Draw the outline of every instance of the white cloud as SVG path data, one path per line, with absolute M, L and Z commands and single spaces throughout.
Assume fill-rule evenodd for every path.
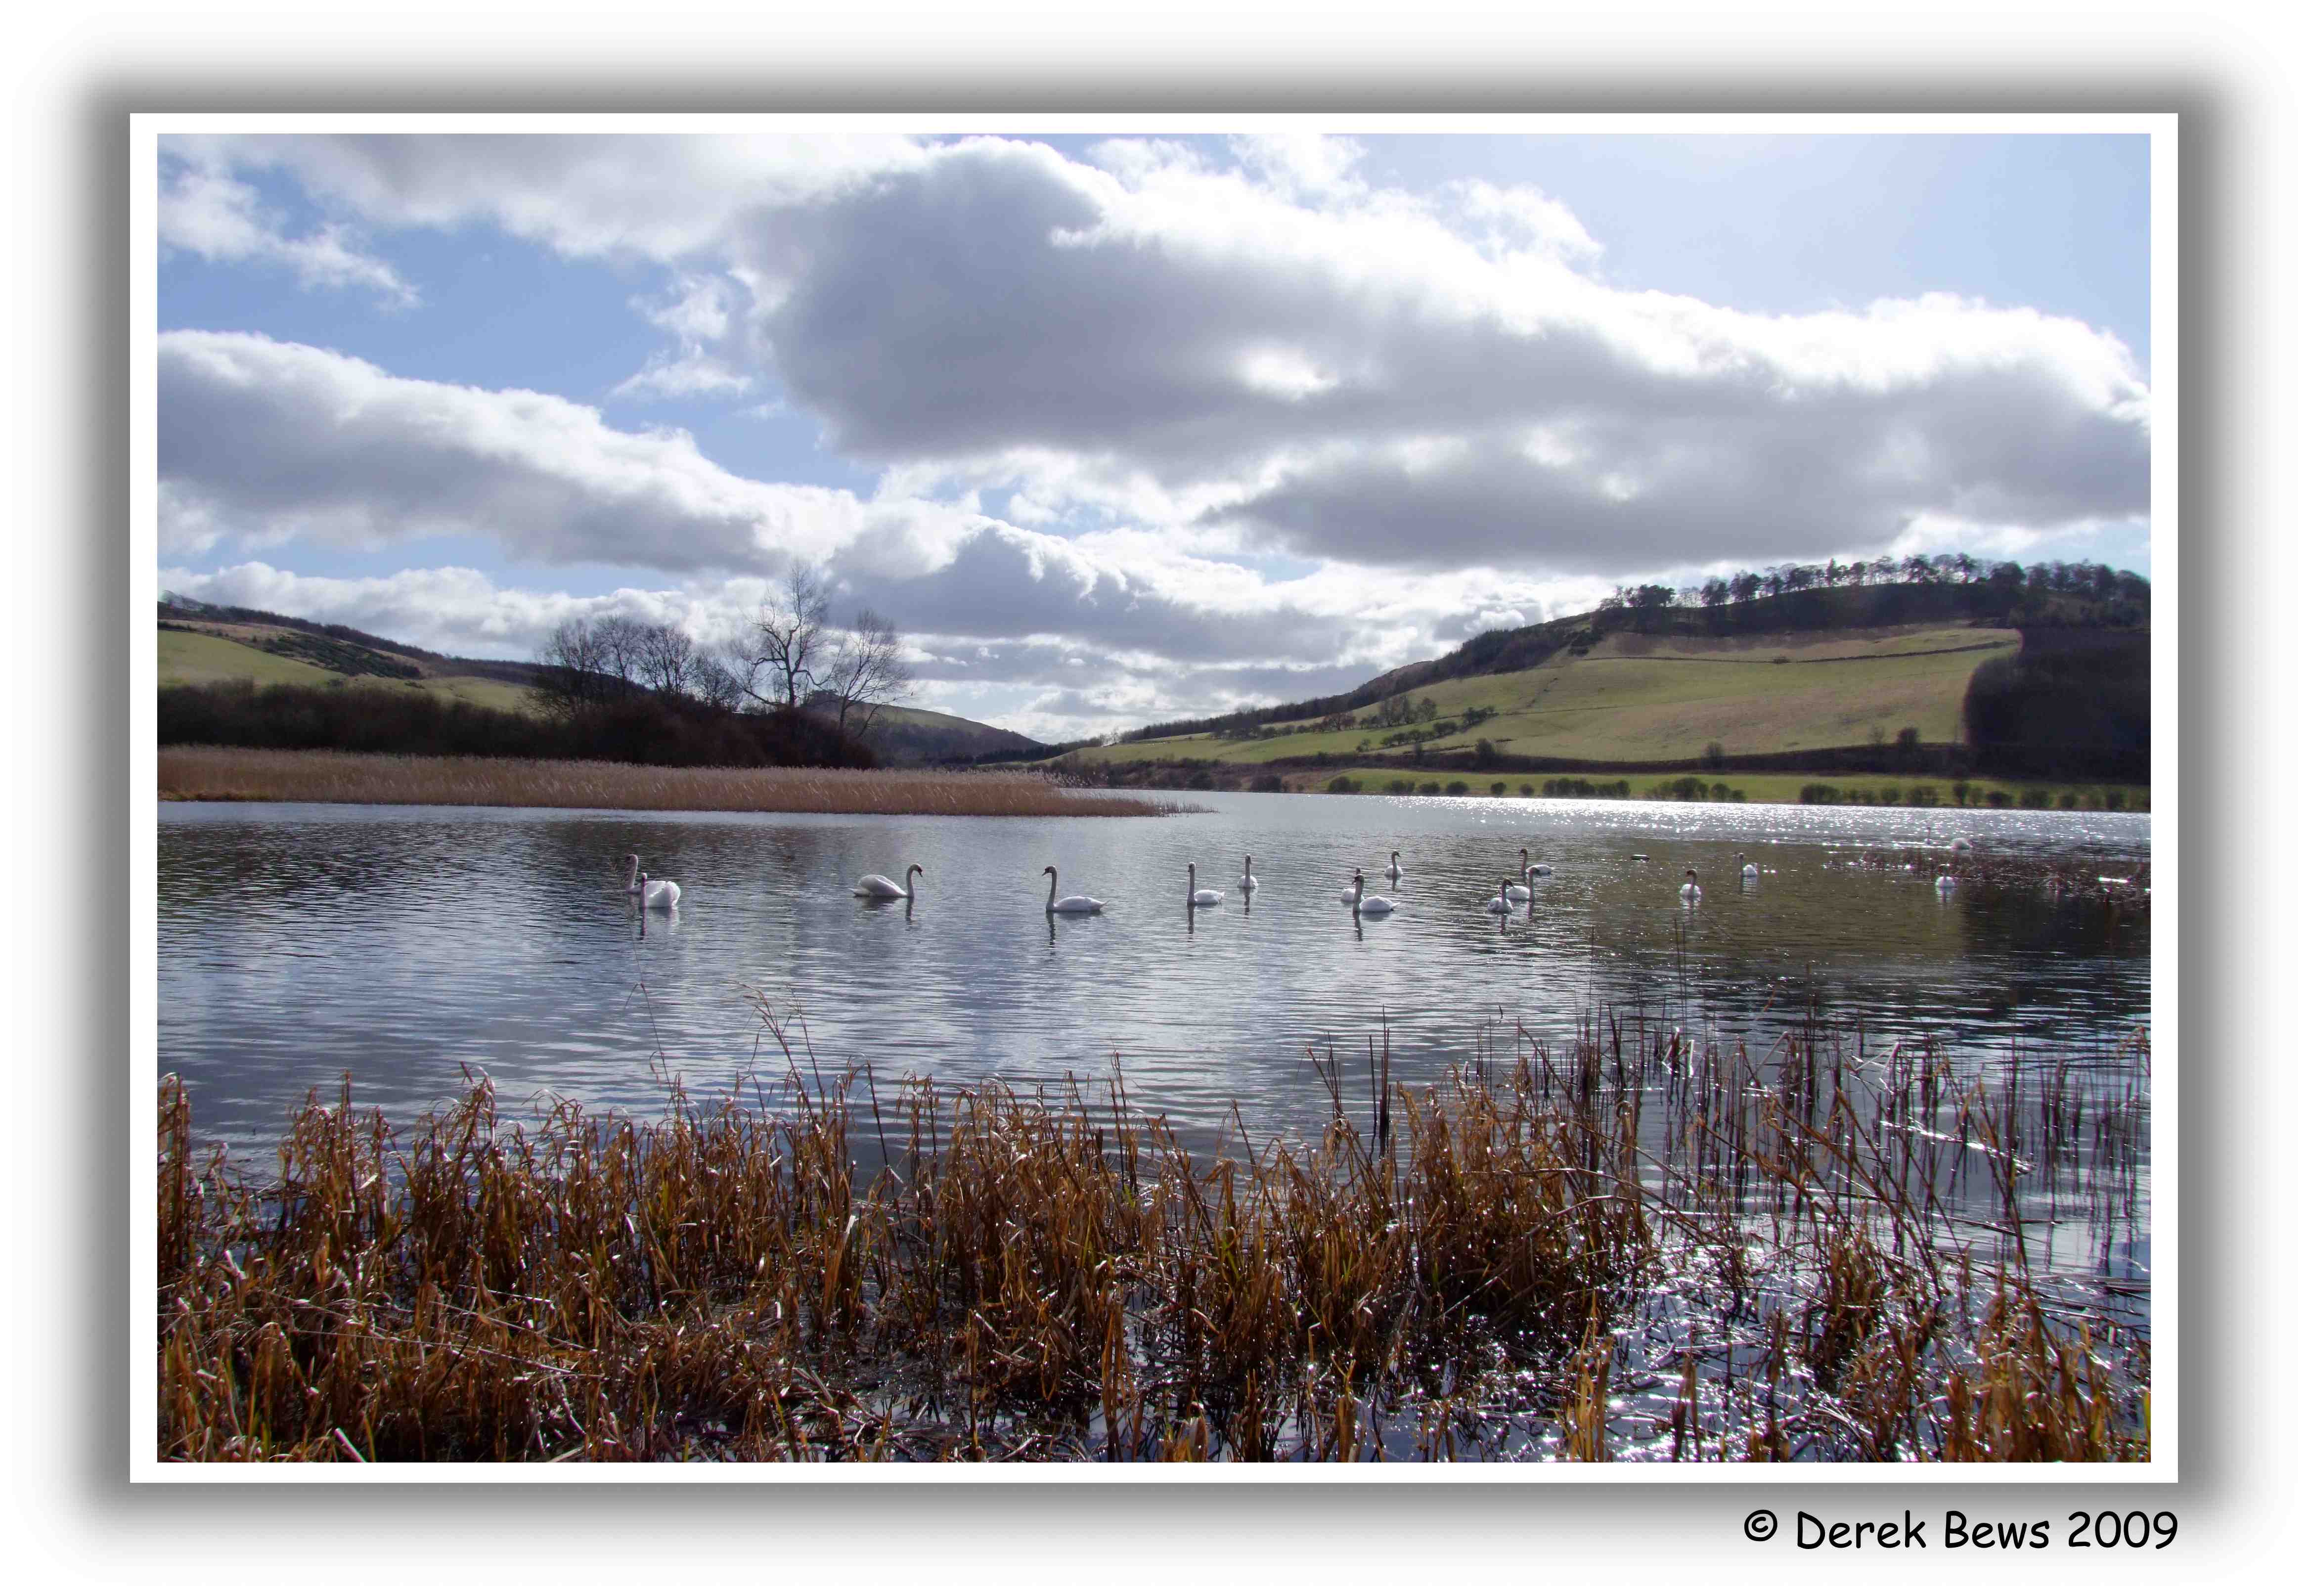
M 730 279 L 698 274 L 683 274 L 661 300 L 635 299 L 633 307 L 649 322 L 675 336 L 675 347 L 654 357 L 648 365 L 612 390 L 613 396 L 626 398 L 686 398 L 710 394 L 744 395 L 754 388 L 754 378 L 733 368 L 709 348 L 728 338 L 736 303 L 745 289 Z
M 843 489 L 752 481 L 714 465 L 682 431 L 625 432 L 607 426 L 594 409 L 546 393 L 487 390 L 398 377 L 356 358 L 252 334 L 175 331 L 158 340 L 162 548 L 206 550 L 228 535 L 250 548 L 304 539 L 367 547 L 443 534 L 495 537 L 512 556 L 550 563 L 600 562 L 668 571 L 772 571 L 792 557 L 818 558 L 867 531 L 875 512 Z
M 527 565 L 589 562 L 662 573 L 704 625 L 736 625 L 755 582 L 793 555 L 832 560 L 855 600 L 891 610 L 963 683 L 1089 725 L 1102 703 L 1124 721 L 1331 690 L 1486 627 L 1560 612 L 1623 581 L 1771 560 L 1967 544 L 1997 552 L 2145 519 L 2148 391 L 2130 350 L 2079 322 L 1942 294 L 1786 317 L 1614 285 L 1596 273 L 1605 247 L 1558 199 L 1531 187 L 1467 181 L 1415 194 L 1374 183 L 1351 140 L 1105 141 L 1083 161 L 1014 139 L 426 137 L 172 140 L 163 239 L 206 259 L 281 263 L 312 282 L 410 293 L 357 232 L 487 225 L 572 256 L 609 257 L 652 274 L 633 307 L 666 341 L 611 399 L 753 398 L 744 414 L 809 416 L 848 465 L 881 472 L 873 494 L 745 478 L 706 457 L 685 433 L 619 429 L 566 397 L 417 382 L 330 351 L 232 332 L 169 333 L 160 341 L 163 547 L 172 559 L 236 558 L 288 545 L 482 535 Z M 474 636 L 544 611 L 545 598 L 494 591 L 452 601 L 452 582 L 432 591 Z M 325 219 L 294 237 L 247 179 L 264 171 L 292 177 Z M 329 604 L 382 604 L 385 594 L 314 591 Z
M 2128 350 L 2076 322 L 1939 295 L 1816 315 L 1770 316 L 1607 284 L 1588 272 L 1602 247 L 1560 201 L 1530 187 L 1465 180 L 1419 194 L 1367 183 L 1354 142 L 1290 134 L 1233 141 L 1231 160 L 1171 141 L 1106 141 L 1086 164 L 1024 141 L 970 137 L 934 145 L 887 134 L 762 139 L 483 137 L 185 141 L 193 159 L 290 171 L 322 201 L 378 228 L 490 223 L 572 254 L 626 254 L 664 266 L 665 289 L 637 307 L 675 341 L 617 389 L 618 398 L 741 396 L 767 378 L 786 403 L 822 421 L 830 447 L 887 469 L 885 487 L 939 499 L 977 488 L 1009 492 L 1043 525 L 1077 516 L 1225 529 L 1244 546 L 1400 569 L 1484 561 L 1567 574 L 1884 545 L 1919 518 L 2042 531 L 2145 516 L 2147 392 Z
M 160 246 L 220 262 L 258 262 L 288 267 L 307 288 L 366 288 L 396 308 L 415 305 L 418 296 L 386 263 L 357 249 L 346 228 L 325 223 L 297 237 L 286 235 L 280 218 L 267 211 L 256 189 L 223 171 L 184 164 L 164 177 L 159 194 L 158 224 Z

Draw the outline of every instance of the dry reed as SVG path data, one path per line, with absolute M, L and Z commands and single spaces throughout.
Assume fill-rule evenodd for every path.
M 1176 806 L 1067 790 L 1066 783 L 1038 772 L 858 771 L 815 768 L 683 768 L 588 762 L 171 746 L 159 751 L 159 789 L 162 799 L 437 805 L 650 810 L 1037 816 L 1145 815 L 1177 813 Z
M 1115 1079 L 1090 1094 L 823 1080 L 813 1063 L 710 1106 L 674 1091 L 663 1115 L 645 1122 L 555 1102 L 526 1123 L 503 1117 L 486 1078 L 400 1137 L 342 1092 L 297 1115 L 268 1178 L 195 1154 L 185 1091 L 161 1083 L 159 1235 L 159 1454 L 176 1460 L 1437 1460 L 1475 1457 L 2089 1461 L 2145 1457 L 2145 1322 L 2110 1267 L 2051 1266 L 2057 1211 L 2103 1245 L 2137 1222 L 2146 1111 L 2144 1043 L 2083 1065 L 1964 1073 L 1930 1047 L 1854 1057 L 1808 1022 L 1764 1058 L 1634 1016 L 1599 1015 L 1559 1051 L 1518 1031 L 1514 1055 L 1411 1090 L 1374 1054 L 1372 1124 L 1359 1124 L 1336 1060 L 1313 1060 L 1333 1115 L 1322 1137 L 1197 1160 Z

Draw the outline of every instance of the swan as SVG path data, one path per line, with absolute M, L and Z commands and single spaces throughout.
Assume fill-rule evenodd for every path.
M 1515 884 L 1511 885 L 1503 884 L 1505 897 L 1518 902 L 1528 901 L 1530 896 L 1530 889 L 1528 884 L 1532 867 L 1529 863 L 1528 849 L 1520 850 L 1521 858 L 1521 873 Z
M 1207 907 L 1218 905 L 1223 902 L 1223 894 L 1213 889 L 1196 890 L 1195 884 L 1196 867 L 1191 861 L 1188 867 L 1189 883 L 1189 904 Z M 1055 895 L 1055 879 L 1052 885 Z
M 1959 878 L 1952 875 L 1943 874 L 1936 877 L 1934 883 L 1935 888 L 1942 893 L 1947 893 L 1955 890 L 1959 884 Z
M 1542 862 L 1529 866 L 1529 873 L 1533 876 L 1550 876 L 1554 874 L 1551 865 Z
M 1701 889 L 1698 883 L 1695 869 L 1686 869 L 1686 881 L 1680 889 L 1680 896 L 1686 901 L 1695 902 L 1701 895 Z
M 1759 879 L 1761 872 L 1758 866 L 1745 861 L 1744 853 L 1739 853 L 1736 857 L 1742 867 L 1740 872 L 1743 879 L 1750 881 Z
M 881 900 L 904 898 L 910 902 L 914 899 L 913 878 L 917 874 L 926 874 L 921 866 L 914 865 L 908 867 L 903 886 L 879 874 L 869 875 L 860 879 L 853 891 L 853 896 Z
M 1960 838 L 1952 843 L 1952 851 L 1959 855 L 1966 854 L 1974 850 L 1974 845 L 1970 840 Z
M 1046 867 L 1045 874 L 1050 876 L 1050 897 L 1046 908 L 1046 914 L 1085 914 L 1101 912 L 1104 902 L 1084 895 L 1072 895 L 1063 899 L 1056 897 L 1057 874 L 1055 866 Z
M 1389 874 L 1391 884 L 1398 884 L 1403 874 L 1400 867 L 1399 851 L 1391 852 Z
M 1259 882 L 1251 870 L 1252 860 L 1251 856 L 1245 854 L 1244 873 L 1237 885 L 1244 893 L 1255 890 Z
M 1355 875 L 1352 898 L 1357 915 L 1382 916 L 1392 912 L 1396 907 L 1396 902 L 1382 896 L 1365 896 L 1363 892 L 1364 877 L 1358 870 Z
M 678 884 L 671 880 L 652 880 L 640 867 L 639 854 L 630 854 L 626 857 L 629 867 L 629 878 L 626 887 L 627 894 L 638 897 L 645 907 L 671 910 L 677 902 L 682 893 Z
M 1510 881 L 1506 878 L 1502 878 L 1498 893 L 1484 904 L 1486 911 L 1504 915 L 1512 906 L 1513 901 L 1511 896 Z M 1527 890 L 1524 895 L 1528 897 Z

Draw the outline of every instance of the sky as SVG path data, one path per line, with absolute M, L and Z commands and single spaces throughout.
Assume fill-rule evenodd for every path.
M 157 377 L 160 586 L 185 596 L 340 622 L 444 652 L 526 659 L 561 620 L 606 613 L 679 623 L 709 645 L 736 640 L 794 559 L 824 564 L 838 582 L 837 619 L 871 607 L 905 635 L 919 703 L 1054 740 L 1339 691 L 1485 631 L 1586 609 L 1616 586 L 1807 560 L 1950 551 L 2149 568 L 2149 141 L 2126 134 L 1349 134 L 1269 122 L 1249 135 L 924 136 L 858 121 L 786 119 L 744 136 L 594 134 L 167 135 L 159 144 Z

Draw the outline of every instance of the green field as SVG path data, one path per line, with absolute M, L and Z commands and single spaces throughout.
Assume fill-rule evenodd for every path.
M 1713 742 L 1735 756 L 1862 744 L 1912 726 L 1925 743 L 1960 742 L 1965 688 L 1979 666 L 2019 649 L 2017 631 L 1933 625 L 1876 630 L 1706 640 L 1614 634 L 1580 658 L 1562 657 L 1529 670 L 1442 681 L 1410 691 L 1410 698 L 1434 700 L 1435 718 L 1417 727 L 1322 731 L 1305 721 L 1277 728 L 1280 735 L 1244 738 L 1202 735 L 1120 743 L 1069 755 L 1082 762 L 1196 759 L 1244 763 L 1381 751 L 1384 738 L 1407 729 L 1428 730 L 1427 753 L 1469 749 L 1481 738 L 1508 755 L 1587 760 L 1697 761 Z M 1440 729 L 1477 705 L 1496 712 L 1477 725 Z
M 528 689 L 511 683 L 474 676 L 440 676 L 406 681 L 383 677 L 349 677 L 302 660 L 289 659 L 210 633 L 165 629 L 159 632 L 157 675 L 160 686 L 250 680 L 260 686 L 284 685 L 307 686 L 356 679 L 366 686 L 421 692 L 490 709 L 530 713 L 531 706 Z

